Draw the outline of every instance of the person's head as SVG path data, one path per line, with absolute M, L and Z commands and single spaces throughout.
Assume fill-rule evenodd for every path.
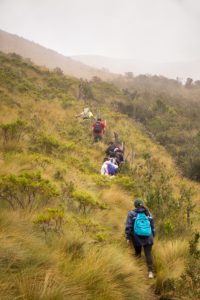
M 99 117 L 98 116 L 97 121 L 101 121 L 101 118 Z
M 143 206 L 143 202 L 140 198 L 136 198 L 138 199 L 135 199 L 134 204 L 135 207 L 138 208 L 142 207 Z
M 109 145 L 113 145 L 115 143 L 111 141 L 110 143 L 109 141 Z
M 114 149 L 114 152 L 118 153 L 122 153 L 123 151 L 121 148 L 117 147 Z

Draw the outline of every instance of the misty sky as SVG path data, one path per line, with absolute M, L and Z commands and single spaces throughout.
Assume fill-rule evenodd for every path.
M 69 56 L 73 55 L 94 54 L 118 58 L 129 58 L 143 61 L 156 62 L 182 61 L 200 59 L 200 0 L 0 0 L 0 29 L 13 33 Z

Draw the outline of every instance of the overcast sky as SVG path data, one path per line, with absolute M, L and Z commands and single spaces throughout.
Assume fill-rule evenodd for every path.
M 13 33 L 69 56 L 73 55 L 94 54 L 118 58 L 129 58 L 143 61 L 156 62 L 184 61 L 200 59 L 200 0 L 0 0 L 0 29 Z

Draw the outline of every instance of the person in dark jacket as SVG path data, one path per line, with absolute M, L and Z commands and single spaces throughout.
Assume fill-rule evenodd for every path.
M 114 150 L 115 155 L 117 164 L 120 165 L 121 162 L 125 160 L 124 159 L 123 151 L 120 147 L 116 147 Z
M 143 202 L 141 199 L 137 198 L 134 202 L 135 207 L 136 208 L 129 212 L 129 213 L 127 217 L 125 228 L 126 238 L 128 246 L 132 243 L 135 250 L 135 253 L 136 257 L 141 257 L 142 246 L 144 249 L 144 251 L 148 268 L 148 276 L 149 278 L 153 278 L 153 271 L 152 267 L 153 265 L 151 252 L 153 243 L 153 238 L 155 235 L 155 230 L 154 221 L 151 213 L 144 207 Z M 134 223 L 138 213 L 144 213 L 148 218 L 150 222 L 151 230 L 151 235 L 147 237 L 142 237 L 137 235 L 134 231 Z
M 116 153 L 114 151 L 117 146 L 114 142 L 111 141 L 109 144 L 109 145 L 105 152 L 107 154 L 105 155 L 111 156 L 109 155 L 113 155 Z

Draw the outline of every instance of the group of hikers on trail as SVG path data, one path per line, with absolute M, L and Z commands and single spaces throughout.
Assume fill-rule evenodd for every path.
M 115 176 L 120 169 L 120 163 L 125 160 L 124 159 L 123 151 L 116 143 L 112 142 L 110 142 L 108 147 L 105 152 L 107 156 L 104 160 L 103 164 L 101 168 L 101 175 L 111 176 L 111 177 Z M 104 122 L 102 122 L 101 117 L 98 116 L 96 121 L 92 124 L 92 133 L 94 138 L 94 142 L 102 141 L 103 140 L 103 136 L 105 132 L 106 127 Z M 75 116 L 76 118 L 81 117 L 86 124 L 89 123 L 92 118 L 94 118 L 93 114 L 90 110 L 89 108 L 84 108 L 83 112 Z
M 102 122 L 101 117 L 97 117 L 97 120 L 93 123 L 92 128 L 92 133 L 94 137 L 94 141 L 96 142 L 104 140 L 103 139 L 103 135 L 105 132 L 106 127 L 104 122 Z M 93 117 L 94 119 L 93 113 L 88 109 L 90 108 L 84 108 L 83 112 L 75 116 L 77 118 L 81 116 L 84 122 L 86 123 L 92 119 Z
M 155 235 L 155 230 L 154 221 L 152 215 L 149 211 L 144 205 L 142 200 L 138 197 L 134 202 L 135 208 L 129 212 L 127 217 L 125 226 L 125 230 L 127 245 L 131 245 L 132 244 L 135 250 L 135 257 L 140 258 L 141 256 L 142 248 L 144 248 L 144 251 L 148 268 L 148 278 L 154 278 L 153 271 L 152 252 L 153 239 Z M 120 170 L 120 165 L 124 160 L 124 152 L 122 148 L 116 144 L 118 143 L 110 142 L 108 147 L 105 152 L 106 153 L 106 157 L 101 168 L 101 175 L 111 176 L 111 177 L 115 176 Z M 103 136 L 106 127 L 104 122 L 102 122 L 101 118 L 97 116 L 97 120 L 93 123 L 92 127 L 92 131 L 94 138 L 95 142 L 103 140 Z M 90 119 L 94 118 L 92 113 L 89 108 L 85 108 L 83 112 L 75 117 L 75 118 L 82 116 L 84 122 L 90 121 Z
M 113 142 L 110 142 L 108 147 L 105 152 L 107 156 L 108 157 L 104 158 L 104 162 L 101 169 L 101 175 L 112 176 L 110 177 L 116 176 L 116 175 L 120 170 L 120 165 L 123 160 L 124 162 L 124 155 L 123 150 L 121 147 L 117 146 L 117 144 Z

